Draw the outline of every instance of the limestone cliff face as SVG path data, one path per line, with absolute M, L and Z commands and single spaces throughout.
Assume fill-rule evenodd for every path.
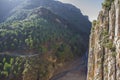
M 98 20 L 93 22 L 93 25 L 90 38 L 90 45 L 89 52 L 88 69 L 88 73 L 87 80 L 120 80 L 120 0 L 111 0 L 110 6 L 109 8 L 105 7 L 100 11 L 98 18 Z

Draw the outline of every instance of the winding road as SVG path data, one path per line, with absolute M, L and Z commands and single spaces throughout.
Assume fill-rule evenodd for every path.
M 5 53 L 0 53 L 0 55 L 7 55 L 17 57 L 33 57 L 41 55 L 39 54 L 22 54 L 14 53 L 10 54 L 9 52 L 3 52 Z

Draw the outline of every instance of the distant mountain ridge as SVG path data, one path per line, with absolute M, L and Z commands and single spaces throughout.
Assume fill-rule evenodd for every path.
M 82 14 L 80 10 L 81 9 L 79 9 L 74 6 L 70 4 L 60 3 L 62 2 L 51 0 L 33 0 L 35 1 L 31 0 L 28 0 L 29 5 L 22 7 L 26 9 L 30 8 L 30 6 L 33 6 L 31 8 L 36 8 L 34 7 L 42 6 L 47 8 L 53 12 L 54 13 L 60 16 L 65 19 L 71 23 L 75 26 L 77 26 L 77 28 L 81 31 L 79 32 L 84 32 L 85 35 L 85 33 L 89 34 L 91 24 L 90 26 L 90 22 L 87 17 Z M 38 4 L 38 6 L 35 5 Z M 84 27 L 85 28 L 82 27 L 83 25 Z
M 12 9 L 17 6 L 18 8 L 14 8 L 17 9 L 14 11 L 19 10 L 19 8 L 23 9 L 28 9 L 30 10 L 41 6 L 44 7 L 48 8 L 50 10 L 54 13 L 69 21 L 71 23 L 75 25 L 73 26 L 77 26 L 78 29 L 85 34 L 85 33 L 89 34 L 90 32 L 90 28 L 91 24 L 89 20 L 88 21 L 88 17 L 84 16 L 79 9 L 74 6 L 70 4 L 60 3 L 62 2 L 51 0 L 33 0 L 35 1 L 31 0 L 20 0 L 18 4 L 17 0 L 15 3 L 14 1 L 14 6 L 11 1 L 7 7 L 9 9 L 10 5 L 11 6 L 12 3 L 12 7 L 10 9 L 11 10 L 8 10 L 4 13 L 8 14 L 7 13 L 11 12 Z M 3 6 L 5 4 L 4 2 Z M 83 26 L 85 27 L 82 27 Z

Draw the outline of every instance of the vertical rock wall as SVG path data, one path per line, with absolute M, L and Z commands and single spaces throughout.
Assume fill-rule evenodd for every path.
M 89 51 L 88 68 L 88 73 L 87 80 L 120 80 L 120 0 L 113 0 L 115 1 L 110 0 L 112 1 L 109 9 L 104 7 L 103 8 L 100 12 L 97 20 L 93 22 L 93 25 L 90 38 L 90 46 Z

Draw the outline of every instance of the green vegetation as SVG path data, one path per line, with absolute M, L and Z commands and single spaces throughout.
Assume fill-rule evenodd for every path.
M 100 24 L 99 21 L 95 20 L 93 20 L 92 25 L 93 26 L 99 25 Z
M 9 51 L 22 50 L 20 51 L 30 50 L 35 51 L 39 53 L 45 53 L 50 49 L 52 50 L 53 48 L 51 47 L 57 44 L 62 45 L 58 43 L 63 43 L 64 46 L 66 42 L 69 49 L 68 50 L 72 53 L 78 54 L 80 55 L 84 49 L 83 50 L 79 50 L 81 46 L 84 48 L 84 47 L 86 47 L 81 45 L 85 45 L 82 43 L 83 41 L 80 34 L 77 33 L 71 30 L 73 29 L 69 28 L 68 27 L 68 26 L 62 23 L 57 22 L 55 19 L 57 18 L 61 20 L 61 22 L 64 21 L 64 20 L 60 18 L 56 15 L 49 11 L 49 14 L 47 14 L 43 15 L 39 14 L 39 9 L 35 11 L 38 13 L 31 12 L 28 18 L 24 20 L 16 21 L 15 22 L 12 18 L 11 20 L 13 21 L 2 23 L 0 26 L 0 52 Z M 74 47 L 76 47 L 76 51 L 75 49 Z M 73 49 L 72 50 L 72 51 L 69 50 Z M 62 52 L 65 53 L 65 51 Z M 41 8 L 40 10 L 42 11 Z
M 112 51 L 113 52 L 115 52 L 116 49 L 114 45 L 113 46 L 113 42 L 109 40 L 105 45 L 105 47 L 106 47 Z
M 105 0 L 102 4 L 103 7 L 109 10 L 111 7 L 111 5 L 114 0 Z
M 93 20 L 92 25 L 92 31 L 94 31 L 96 26 L 99 26 L 100 22 L 99 24 L 99 21 L 95 20 Z
M 58 59 L 58 61 L 63 62 L 67 61 L 71 59 L 73 59 L 73 54 L 70 47 L 68 46 L 70 45 L 62 44 L 61 44 L 57 50 L 56 55 Z
M 111 49 L 112 55 L 113 56 L 117 55 L 116 54 L 116 48 L 113 43 L 113 41 L 109 39 L 109 37 L 108 32 L 105 28 L 101 34 L 102 39 L 101 44 L 102 46 L 109 49 L 110 51 Z
M 22 74 L 25 76 L 23 76 L 25 80 L 31 80 L 29 79 L 37 80 L 35 79 L 47 80 L 50 74 L 53 74 L 51 73 L 53 69 L 52 64 L 48 61 L 44 59 L 42 59 L 38 57 L 34 57 L 30 58 L 27 58 L 25 65 L 25 68 Z
M 108 43 L 109 45 L 109 37 L 108 32 L 105 28 L 101 33 L 101 37 L 100 35 L 101 39 L 101 42 L 102 46 L 107 47 L 109 47 Z M 111 44 L 110 43 L 110 45 L 111 45 Z
M 28 78 L 30 77 L 30 79 L 37 80 L 36 77 L 36 76 L 43 80 L 47 80 L 46 77 L 47 79 L 50 75 L 53 69 L 54 68 L 55 68 L 57 64 L 62 63 L 69 61 L 73 59 L 77 56 L 81 56 L 84 51 L 85 53 L 85 49 L 86 47 L 83 42 L 84 42 L 83 38 L 77 31 L 73 30 L 72 26 L 68 24 L 65 20 L 58 16 L 54 14 L 50 11 L 43 8 L 42 7 L 42 11 L 40 7 L 40 9 L 36 9 L 30 12 L 28 16 L 28 13 L 26 18 L 26 14 L 22 14 L 21 13 L 22 17 L 21 19 L 17 17 L 18 15 L 13 16 L 11 17 L 5 22 L 1 24 L 0 25 L 0 52 L 4 53 L 6 51 L 10 52 L 15 51 L 15 52 L 19 51 L 29 53 L 29 52 L 36 53 L 40 54 L 42 56 L 31 58 L 26 58 L 24 61 L 24 58 L 16 57 L 5 56 L 1 58 L 0 59 L 1 63 L 0 61 L 0 80 L 3 76 L 4 79 L 7 79 L 11 77 L 11 75 L 13 76 L 12 79 L 18 80 L 19 77 L 20 79 L 23 75 L 24 78 Z M 48 12 L 48 14 L 41 14 L 43 10 Z M 49 57 L 51 57 L 51 61 L 50 62 Z M 36 78 L 35 79 L 31 78 L 32 77 Z M 21 14 L 19 13 L 18 13 L 19 15 Z M 52 61 L 53 59 L 53 63 Z
M 3 15 L 2 14 L 0 14 L 0 18 L 1 18 L 0 22 L 4 22 L 0 24 L 0 53 L 8 52 L 10 54 L 8 55 L 0 55 L 0 79 L 9 80 L 22 80 L 23 77 L 24 79 L 25 80 L 47 80 L 55 69 L 58 68 L 59 64 L 64 64 L 64 63 L 73 59 L 85 53 L 87 46 L 88 48 L 88 42 L 87 44 L 90 28 L 91 24 L 88 19 L 81 14 L 80 10 L 73 6 L 60 3 L 61 2 L 50 0 L 52 1 L 46 0 L 40 0 L 40 1 L 36 0 L 32 1 L 32 0 L 28 2 L 27 1 L 19 3 L 22 5 L 18 5 L 18 7 L 14 9 L 10 9 L 10 14 L 3 11 L 2 9 Z M 13 53 L 21 54 L 25 53 L 29 55 L 29 53 L 37 53 L 41 56 L 29 57 L 23 57 L 9 56 Z M 58 6 L 59 9 L 58 9 L 54 6 Z M 39 6 L 41 6 L 41 2 L 42 2 L 42 7 Z M 19 4 L 18 2 L 16 5 Z M 70 7 L 71 9 L 67 8 Z M 3 14 L 6 13 L 4 16 Z
M 14 76 L 17 76 L 12 78 L 16 79 L 15 78 L 17 79 L 22 72 L 24 70 L 22 68 L 24 67 L 22 67 L 24 62 L 22 58 L 15 57 L 7 56 L 9 55 L 4 55 L 3 58 L 0 54 L 0 58 L 2 61 L 0 64 L 0 79 L 4 79 L 2 78 L 7 79 L 9 77 L 11 77 L 11 75 Z M 18 63 L 18 61 L 19 61 L 19 62 Z M 17 63 L 17 64 L 16 65 L 16 63 Z
M 112 56 L 115 57 L 116 57 L 117 53 L 116 52 L 112 52 Z
M 92 25 L 92 26 L 96 26 L 97 22 L 97 20 L 93 20 Z

